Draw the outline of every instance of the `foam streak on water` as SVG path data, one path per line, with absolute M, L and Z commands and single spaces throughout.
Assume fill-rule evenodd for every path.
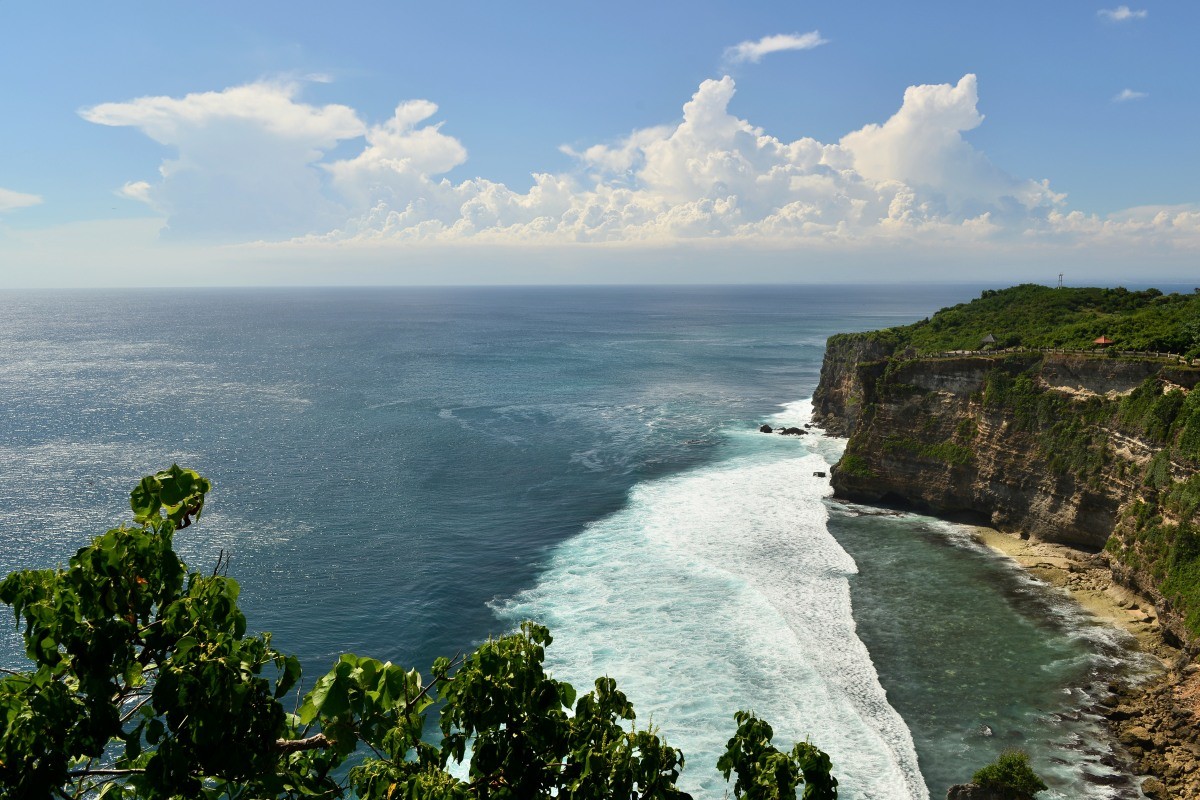
M 625 507 L 555 549 L 538 584 L 497 609 L 507 623 L 531 618 L 549 626 L 556 639 L 548 654 L 554 674 L 585 690 L 596 675 L 611 674 L 633 702 L 641 725 L 655 724 L 689 759 L 681 784 L 701 797 L 723 797 L 727 787 L 714 766 L 734 728 L 733 712 L 750 708 L 773 724 L 780 749 L 806 738 L 830 754 L 845 798 L 927 798 L 911 735 L 886 698 L 867 650 L 855 633 L 847 576 L 856 573 L 855 563 L 826 530 L 828 481 L 813 474 L 827 469 L 827 461 L 794 438 L 734 433 L 731 458 L 677 476 L 636 485 Z M 795 425 L 808 406 L 790 408 L 780 417 Z

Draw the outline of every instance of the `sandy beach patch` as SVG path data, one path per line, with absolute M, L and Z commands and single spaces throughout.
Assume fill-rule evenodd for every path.
M 1152 603 L 1114 582 L 1103 556 L 1090 554 L 1065 545 L 1036 541 L 986 527 L 975 527 L 972 535 L 989 548 L 1010 558 L 1034 576 L 1068 592 L 1072 599 L 1100 620 L 1113 624 L 1134 636 L 1143 650 L 1156 656 L 1168 669 L 1179 656 L 1179 651 L 1163 641 L 1157 613 Z
M 1104 555 L 1090 554 L 1064 545 L 1035 541 L 986 527 L 975 527 L 972 534 L 986 546 L 1010 558 L 1033 575 L 1069 593 L 1070 597 L 1093 615 L 1132 634 L 1143 651 L 1157 658 L 1163 670 L 1148 682 L 1134 685 L 1113 686 L 1114 694 L 1098 711 L 1108 719 L 1114 734 L 1127 751 L 1133 771 L 1143 777 L 1139 780 L 1144 796 L 1156 800 L 1198 800 L 1200 790 L 1200 667 L 1164 641 L 1154 604 L 1114 582 Z

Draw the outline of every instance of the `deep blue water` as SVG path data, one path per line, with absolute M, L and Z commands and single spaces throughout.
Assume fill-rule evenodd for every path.
M 1111 665 L 1117 650 L 1087 622 L 1060 611 L 1048 589 L 1034 587 L 951 528 L 918 518 L 862 517 L 827 502 L 828 485 L 811 474 L 837 458 L 838 441 L 761 436 L 755 429 L 764 420 L 803 422 L 828 335 L 910 322 L 978 294 L 979 287 L 825 287 L 786 287 L 209 290 L 11 293 L 0 298 L 0 571 L 65 561 L 90 536 L 125 518 L 128 490 L 141 475 L 177 462 L 205 473 L 216 484 L 203 520 L 176 539 L 190 565 L 209 569 L 224 548 L 251 624 L 303 659 L 312 678 L 347 649 L 423 668 L 436 656 L 458 652 L 530 615 L 553 626 L 553 667 L 579 685 L 604 672 L 618 677 L 638 708 L 689 754 L 688 785 L 714 798 L 723 791 L 712 765 L 738 707 L 752 706 L 793 739 L 807 736 L 832 753 L 847 797 L 925 797 L 922 774 L 937 797 L 948 780 L 964 779 L 1000 745 L 977 737 L 979 725 L 999 713 L 1037 758 L 1050 759 L 1056 742 L 1103 749 L 1090 722 L 1063 723 L 1084 701 L 1078 691 Z M 928 665 L 911 638 L 955 631 L 933 660 L 1007 647 L 1015 659 L 961 682 Z M 1062 796 L 1078 796 L 1079 770 L 1051 767 Z M 4 663 L 17 663 L 12 637 L 0 641 Z M 1013 670 L 1033 677 L 1005 685 L 1000 676 Z

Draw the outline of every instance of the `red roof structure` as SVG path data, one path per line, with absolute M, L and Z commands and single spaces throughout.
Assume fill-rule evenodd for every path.
M 1110 345 L 1114 343 L 1114 341 L 1102 335 L 1094 340 L 1094 344 L 1101 346 L 1106 346 Z

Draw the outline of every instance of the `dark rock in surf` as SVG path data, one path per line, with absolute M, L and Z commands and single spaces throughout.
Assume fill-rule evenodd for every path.
M 768 433 L 768 434 L 773 432 L 773 428 L 768 424 L 764 424 L 759 427 L 759 432 L 764 433 Z
M 947 796 L 947 800 L 1008 800 L 1010 795 L 974 784 L 958 784 L 950 787 Z

